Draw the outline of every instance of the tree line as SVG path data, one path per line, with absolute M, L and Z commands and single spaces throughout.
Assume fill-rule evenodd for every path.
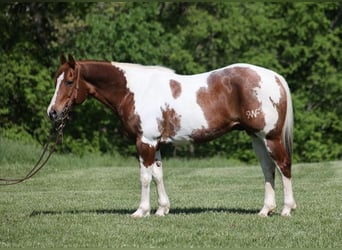
M 53 77 L 59 65 L 59 54 L 71 53 L 78 59 L 91 59 L 129 62 L 150 65 L 162 65 L 173 69 L 180 74 L 196 74 L 239 62 L 255 64 L 271 69 L 283 75 L 288 82 L 292 92 L 295 112 L 294 153 L 295 161 L 316 161 L 342 159 L 342 27 L 342 4 L 337 2 L 323 3 L 268 3 L 264 2 L 248 3 L 229 2 L 225 3 L 139 2 L 119 3 L 115 2 L 97 3 L 52 3 L 33 2 L 29 3 L 0 3 L 0 55 L 0 124 L 2 133 L 14 137 L 31 137 L 40 142 L 44 141 L 51 125 L 46 116 L 46 110 L 54 90 Z M 125 155 L 135 155 L 135 146 L 124 137 L 119 122 L 111 112 L 94 100 L 87 100 L 83 105 L 74 109 L 72 118 L 65 131 L 63 151 L 81 154 L 89 152 L 117 153 Z M 244 161 L 255 161 L 248 134 L 234 131 L 216 140 L 204 144 L 177 147 L 165 146 L 166 155 L 193 156 L 197 157 L 219 155 Z

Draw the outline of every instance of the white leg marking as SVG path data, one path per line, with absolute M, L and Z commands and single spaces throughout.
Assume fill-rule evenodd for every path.
M 144 160 L 140 159 L 140 171 L 141 191 L 141 199 L 139 207 L 132 215 L 132 217 L 138 218 L 145 217 L 150 215 L 150 185 L 152 178 L 152 166 L 146 167 L 143 165 L 142 161 Z
M 163 172 L 161 158 L 160 151 L 157 151 L 155 157 L 156 161 L 152 166 L 152 173 L 153 179 L 156 184 L 158 199 L 158 204 L 159 206 L 156 212 L 157 217 L 158 216 L 163 216 L 169 213 L 170 204 L 169 199 L 164 186 L 163 177 Z
M 282 175 L 283 188 L 284 194 L 284 205 L 283 209 L 281 213 L 282 216 L 291 216 L 291 210 L 296 209 L 296 204 L 293 195 L 292 187 L 292 183 L 291 179 L 286 177 Z
M 269 214 L 274 212 L 276 208 L 275 197 L 274 184 L 274 180 L 272 185 L 270 182 L 265 181 L 265 190 L 264 205 L 260 212 L 259 211 L 259 216 L 263 217 L 267 217 L 268 215 Z
M 260 138 L 256 137 L 252 137 L 252 139 L 253 147 L 260 162 L 265 179 L 265 189 L 264 204 L 263 208 L 259 211 L 259 216 L 266 217 L 269 215 L 267 214 L 274 212 L 276 208 L 275 192 L 274 189 L 275 185 L 274 178 L 275 164 L 271 157 L 270 156 L 265 145 L 265 141 Z

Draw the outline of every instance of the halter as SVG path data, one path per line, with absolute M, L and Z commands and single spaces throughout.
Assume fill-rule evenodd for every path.
M 75 71 L 77 71 L 77 77 L 75 83 L 73 87 L 70 91 L 68 95 L 68 102 L 67 106 L 71 106 L 73 101 L 76 101 L 78 94 L 79 85 L 80 75 L 80 66 L 81 65 L 77 64 L 75 66 Z

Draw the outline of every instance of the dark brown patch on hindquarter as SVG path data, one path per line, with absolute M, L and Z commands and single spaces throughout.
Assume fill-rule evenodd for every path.
M 176 99 L 180 96 L 182 89 L 181 90 L 181 85 L 178 81 L 174 80 L 171 79 L 169 83 L 170 85 L 171 90 L 173 98 Z
M 253 70 L 246 67 L 233 67 L 213 72 L 208 78 L 208 88 L 203 87 L 198 90 L 197 95 L 197 102 L 200 106 L 208 123 L 208 128 L 194 131 L 193 136 L 195 141 L 212 139 L 225 133 L 232 129 L 244 129 L 251 133 L 259 131 L 265 126 L 264 117 L 261 111 L 256 118 L 248 119 L 246 112 L 253 110 L 261 109 L 261 103 L 256 99 L 254 88 L 260 86 L 260 76 Z
M 258 100 L 256 91 L 260 86 L 261 79 L 258 73 L 252 69 L 247 67 L 235 67 L 229 72 L 232 76 L 233 81 L 238 93 L 239 97 L 240 126 L 250 134 L 252 134 L 261 131 L 266 125 L 265 121 L 265 117 L 262 109 L 261 102 Z
M 225 73 L 225 70 L 220 71 L 216 71 L 209 75 L 207 81 L 208 87 L 201 87 L 197 92 L 197 102 L 203 111 L 205 117 L 208 123 L 208 127 L 207 132 L 203 131 L 202 132 L 208 133 L 212 130 L 220 134 L 227 131 L 235 124 L 239 117 L 238 110 L 238 98 L 237 93 L 235 88 L 232 84 L 230 76 Z
M 181 117 L 180 115 L 176 113 L 176 111 L 167 104 L 165 111 L 162 107 L 161 109 L 162 115 L 162 119 L 157 118 L 158 126 L 158 130 L 160 131 L 162 140 L 166 140 L 167 138 L 171 138 L 176 135 L 177 131 L 179 131 L 179 130 L 181 126 L 180 121 L 181 123 Z

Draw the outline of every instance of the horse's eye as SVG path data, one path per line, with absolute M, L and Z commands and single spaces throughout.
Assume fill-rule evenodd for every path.
M 71 86 L 73 83 L 73 81 L 71 80 L 66 80 L 65 82 L 66 86 Z

